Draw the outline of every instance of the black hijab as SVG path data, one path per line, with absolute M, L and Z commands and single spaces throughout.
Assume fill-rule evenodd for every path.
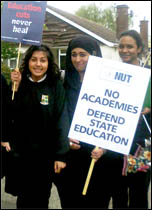
M 65 82 L 65 86 L 68 85 L 73 88 L 76 89 L 80 87 L 80 79 L 79 74 L 75 68 L 74 67 L 71 60 L 71 53 L 73 49 L 77 48 L 81 48 L 85 50 L 91 55 L 98 56 L 98 57 L 102 57 L 102 56 L 99 44 L 93 39 L 85 35 L 81 35 L 75 38 L 70 41 L 66 52 L 66 65 Z
M 73 115 L 75 109 L 79 94 L 81 86 L 80 78 L 79 74 L 73 65 L 71 59 L 71 53 L 73 49 L 77 48 L 81 48 L 85 50 L 91 55 L 102 57 L 102 56 L 99 44 L 93 39 L 87 36 L 83 35 L 81 35 L 71 40 L 69 43 L 66 54 L 66 70 L 65 75 L 64 86 L 66 90 L 67 101 L 68 105 L 68 111 L 70 119 L 70 123 L 72 121 Z

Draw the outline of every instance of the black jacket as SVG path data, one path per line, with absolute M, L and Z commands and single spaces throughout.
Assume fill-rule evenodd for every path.
M 10 114 L 9 97 L 9 87 L 5 78 L 1 73 L 1 142 L 9 142 L 11 137 L 11 121 Z M 7 165 L 8 156 L 8 152 L 7 152 L 5 147 L 1 147 L 1 178 L 2 178 L 6 175 Z
M 11 122 L 10 115 L 9 98 L 9 87 L 5 78 L 1 73 L 1 141 L 6 142 L 8 142 L 10 138 L 9 133 L 10 135 L 9 129 L 10 131 Z
M 11 134 L 11 139 L 10 143 L 11 147 L 11 151 L 9 154 L 8 166 L 6 175 L 5 192 L 9 193 L 13 195 L 18 195 L 27 191 L 30 190 L 30 185 L 33 186 L 33 183 L 39 183 L 39 187 L 47 189 L 50 185 L 51 180 L 54 175 L 54 161 L 61 161 L 66 162 L 69 147 L 68 134 L 69 124 L 67 116 L 67 112 L 65 102 L 65 92 L 61 81 L 57 81 L 53 83 L 46 76 L 46 79 L 40 82 L 32 82 L 27 78 L 22 80 L 18 90 L 15 94 L 14 100 L 11 99 L 12 91 L 10 95 L 12 127 Z
M 57 81 L 55 84 L 51 84 L 48 78 L 41 82 L 40 83 L 31 81 L 27 78 L 20 86 L 18 92 L 15 93 L 14 101 L 12 101 L 12 113 L 13 127 L 12 132 L 13 134 L 12 145 L 16 150 L 19 153 L 24 156 L 28 153 L 32 155 L 34 152 L 37 156 L 41 151 L 41 155 L 52 158 L 55 158 L 55 160 L 65 161 L 65 155 L 69 149 L 69 145 L 67 137 L 67 134 L 69 126 L 67 118 L 65 103 L 65 93 L 61 81 Z
M 142 145 L 140 146 L 145 147 L 145 139 L 149 139 L 151 134 L 142 115 L 141 115 L 139 119 L 135 134 L 131 148 L 130 153 L 130 154 L 134 155 L 139 145 Z M 145 117 L 147 121 L 147 122 L 151 129 L 151 114 L 150 112 L 146 114 L 145 113 Z

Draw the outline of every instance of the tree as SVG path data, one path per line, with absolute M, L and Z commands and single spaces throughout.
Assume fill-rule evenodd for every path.
M 96 4 L 94 3 L 87 6 L 84 6 L 80 7 L 80 9 L 75 13 L 76 15 L 87 19 L 102 25 L 103 26 L 107 28 L 113 30 L 111 31 L 116 31 L 116 14 L 114 6 L 112 6 L 103 10 L 102 11 L 101 3 L 100 6 L 96 6 Z
M 108 8 L 103 10 L 102 12 L 101 23 L 102 25 L 111 30 L 115 32 L 116 30 L 116 15 L 115 8 L 112 6 Z
M 17 45 L 14 43 L 12 43 L 1 41 L 1 58 L 4 59 L 16 58 L 17 56 L 18 50 L 17 49 Z
M 106 28 L 107 28 L 113 31 L 114 32 L 116 32 L 116 9 L 114 4 L 112 3 L 113 4 L 109 7 L 105 9 L 102 9 L 102 5 L 100 2 L 100 6 L 96 6 L 96 4 L 94 3 L 87 6 L 83 6 L 78 9 L 75 14 L 78 16 L 82 17 L 97 23 L 100 24 Z M 130 25 L 134 22 L 132 22 L 132 18 L 130 15 L 129 18 L 129 23 Z
M 87 19 L 90 20 L 94 21 L 95 22 L 100 23 L 101 19 L 101 14 L 102 10 L 93 3 L 94 4 L 92 4 L 88 6 L 81 6 L 80 8 L 76 13 L 76 15 Z

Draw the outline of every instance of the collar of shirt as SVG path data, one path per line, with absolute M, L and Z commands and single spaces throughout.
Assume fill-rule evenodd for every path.
M 37 81 L 38 83 L 44 81 L 47 75 L 45 73 L 44 77 Z M 35 82 L 30 75 L 29 77 L 28 75 L 28 79 L 33 82 Z
M 139 59 L 139 65 L 142 67 L 144 67 L 144 62 L 143 61 Z

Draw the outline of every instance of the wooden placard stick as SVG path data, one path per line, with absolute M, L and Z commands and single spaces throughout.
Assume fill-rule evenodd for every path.
M 150 56 L 151 56 L 151 52 L 150 51 L 144 63 L 144 66 L 142 67 L 146 67 L 145 66 L 148 61 Z
M 87 190 L 90 180 L 94 166 L 95 162 L 95 160 L 93 157 L 92 159 L 88 173 L 87 177 L 83 190 L 82 194 L 85 195 L 86 195 Z M 97 147 L 94 149 L 96 150 L 99 148 Z
M 19 64 L 19 60 L 21 48 L 21 43 L 19 43 L 18 55 L 17 59 L 16 70 L 19 71 L 19 67 L 18 69 Z M 15 81 L 13 87 L 12 100 L 14 100 L 15 89 L 16 83 Z
M 150 134 L 151 134 L 151 129 L 147 121 L 145 116 L 143 115 L 142 115 L 145 122 L 145 124 L 146 124 Z

